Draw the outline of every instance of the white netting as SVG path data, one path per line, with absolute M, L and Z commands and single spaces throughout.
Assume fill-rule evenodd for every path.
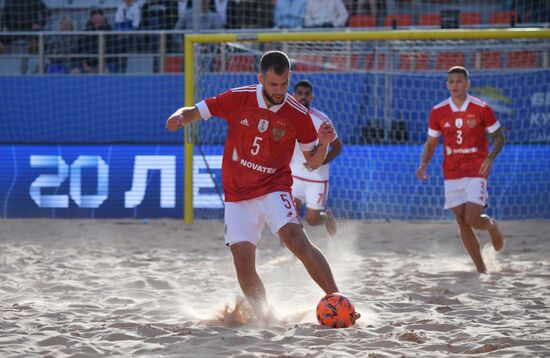
M 443 41 L 385 41 L 257 43 L 245 42 L 195 46 L 196 56 L 195 84 L 197 100 L 217 94 L 229 88 L 256 83 L 259 59 L 264 50 L 277 49 L 287 51 L 293 63 L 293 74 L 290 91 L 298 80 L 309 79 L 314 85 L 314 105 L 331 117 L 344 144 L 344 153 L 332 163 L 329 203 L 339 217 L 360 219 L 374 218 L 429 219 L 449 217 L 442 209 L 443 201 L 441 164 L 442 154 L 438 150 L 428 170 L 432 178 L 428 183 L 419 183 L 414 174 L 427 133 L 427 122 L 431 107 L 449 96 L 446 87 L 446 70 L 453 65 L 463 65 L 470 69 L 472 81 L 471 94 L 480 97 L 491 105 L 505 128 L 509 143 L 503 153 L 497 158 L 490 181 L 490 212 L 498 217 L 509 218 L 543 217 L 548 215 L 548 206 L 540 197 L 548 197 L 548 184 L 544 179 L 550 168 L 548 154 L 550 139 L 550 97 L 548 59 L 550 44 L 547 40 L 447 40 Z M 198 125 L 194 168 L 204 181 L 196 185 L 196 213 L 203 217 L 220 216 L 220 211 L 204 209 L 222 206 L 219 195 L 211 184 L 211 176 L 219 182 L 219 161 L 210 161 L 220 155 L 226 132 L 225 121 L 215 119 Z M 210 200 L 208 206 L 200 204 L 206 199 Z

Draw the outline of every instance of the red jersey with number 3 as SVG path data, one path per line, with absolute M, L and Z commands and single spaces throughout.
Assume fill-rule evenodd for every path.
M 456 107 L 450 98 L 433 107 L 430 116 L 428 134 L 433 137 L 443 136 L 444 154 L 443 170 L 445 179 L 457 179 L 467 177 L 484 177 L 479 172 L 481 165 L 488 154 L 488 141 L 486 132 L 492 133 L 501 127 L 493 111 L 487 103 L 475 97 L 469 95 L 461 108 Z
M 292 178 L 289 164 L 293 154 L 295 142 L 299 141 L 304 151 L 313 150 L 317 141 L 317 133 L 307 109 L 291 96 L 287 94 L 283 103 L 268 108 L 262 95 L 263 87 L 258 84 L 229 90 L 215 97 L 209 98 L 197 104 L 202 118 L 207 119 L 213 116 L 227 119 L 228 129 L 222 164 L 222 180 L 226 202 L 247 200 L 277 191 L 291 192 Z

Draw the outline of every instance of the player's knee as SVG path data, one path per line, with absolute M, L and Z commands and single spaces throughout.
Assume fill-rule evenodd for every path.
M 293 252 L 300 251 L 304 249 L 308 243 L 308 239 L 300 225 L 294 225 L 288 224 L 279 230 L 279 235 L 284 244 Z
M 471 215 L 467 215 L 465 219 L 467 224 L 471 227 L 475 229 L 480 229 L 481 227 L 481 220 L 480 216 Z
M 461 215 L 456 215 L 455 213 L 455 217 L 457 222 L 459 226 L 469 225 L 466 220 L 465 216 Z
M 319 221 L 320 221 L 318 217 L 308 216 L 306 218 L 307 225 L 308 223 L 311 226 L 315 226 L 320 224 Z

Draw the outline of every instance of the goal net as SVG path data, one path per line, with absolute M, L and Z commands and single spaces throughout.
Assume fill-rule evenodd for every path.
M 443 157 L 440 144 L 428 170 L 429 180 L 423 183 L 416 179 L 415 172 L 427 134 L 428 119 L 431 107 L 450 96 L 446 88 L 446 71 L 453 65 L 464 65 L 470 70 L 472 85 L 470 94 L 479 97 L 491 105 L 504 128 L 508 141 L 506 147 L 496 160 L 489 181 L 489 213 L 501 219 L 550 218 L 550 186 L 548 180 L 550 169 L 550 83 L 549 57 L 550 44 L 547 30 L 524 30 L 524 36 L 513 30 L 387 32 L 387 41 L 382 32 L 361 33 L 282 34 L 279 41 L 252 36 L 228 39 L 222 35 L 219 42 L 201 43 L 201 34 L 188 40 L 194 43 L 193 71 L 187 73 L 189 90 L 194 92 L 187 102 L 196 102 L 234 87 L 257 83 L 259 57 L 267 50 L 284 50 L 291 58 L 293 70 L 289 93 L 297 81 L 304 79 L 311 81 L 315 89 L 312 106 L 326 113 L 332 120 L 344 147 L 343 153 L 332 162 L 328 205 L 339 219 L 450 219 L 450 213 L 442 209 L 444 198 L 441 166 Z M 214 119 L 198 124 L 194 132 L 193 191 L 193 205 L 195 216 L 202 218 L 221 217 L 223 210 L 220 169 L 222 152 L 227 128 L 224 119 Z

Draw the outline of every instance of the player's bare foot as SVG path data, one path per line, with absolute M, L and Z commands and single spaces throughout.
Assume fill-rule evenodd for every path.
M 494 248 L 497 252 L 502 250 L 504 245 L 504 239 L 502 234 L 498 226 L 497 222 L 493 218 L 492 223 L 492 227 L 489 231 L 489 233 L 491 237 L 491 241 Z
M 336 222 L 331 210 L 327 209 L 326 211 L 325 209 L 325 226 L 327 230 L 327 231 L 331 236 L 335 235 L 337 231 L 337 227 Z

